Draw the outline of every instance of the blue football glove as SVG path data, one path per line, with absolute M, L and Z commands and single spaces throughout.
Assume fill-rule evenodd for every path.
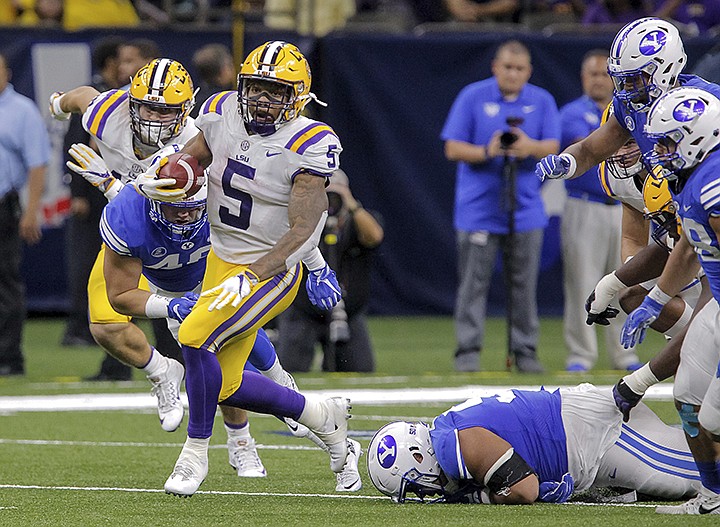
M 646 296 L 640 306 L 629 314 L 623 326 L 620 339 L 622 344 L 625 349 L 630 349 L 643 341 L 648 327 L 656 320 L 664 306 L 649 296 Z
M 635 393 L 625 382 L 622 378 L 613 388 L 613 396 L 616 405 L 623 415 L 623 421 L 628 422 L 631 410 L 639 403 L 643 396 L 643 395 Z
M 574 491 L 574 481 L 572 477 L 568 472 L 562 476 L 562 481 L 558 482 L 542 482 L 539 486 L 539 500 L 544 502 L 557 503 L 562 503 L 567 501 Z
M 543 182 L 545 178 L 552 179 L 564 179 L 568 177 L 571 163 L 567 158 L 557 155 L 552 154 L 543 158 L 536 164 L 535 175 Z
M 195 293 L 190 292 L 181 297 L 171 299 L 168 305 L 168 317 L 181 322 L 188 316 L 199 297 L 199 295 Z
M 314 271 L 310 271 L 306 282 L 306 288 L 309 300 L 315 306 L 324 310 L 331 310 L 340 300 L 342 296 L 341 289 L 334 272 L 326 262 L 324 267 Z

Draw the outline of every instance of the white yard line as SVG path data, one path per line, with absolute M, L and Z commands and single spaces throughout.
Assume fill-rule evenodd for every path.
M 346 494 L 289 493 L 259 492 L 227 491 L 205 491 L 199 490 L 196 495 L 220 495 L 266 497 L 301 497 L 339 499 L 384 500 L 388 500 L 387 496 Z M 62 486 L 22 485 L 0 484 L 0 488 L 10 489 L 35 490 L 74 491 L 99 492 L 155 493 L 164 493 L 164 490 L 160 489 L 127 488 L 121 487 L 96 487 Z M 658 505 L 639 503 L 582 503 L 577 502 L 560 504 L 563 506 L 580 505 L 586 506 L 654 508 Z
M 510 388 L 538 390 L 541 386 L 490 386 L 470 385 L 461 387 L 439 388 L 387 389 L 305 390 L 303 394 L 323 398 L 340 396 L 349 398 L 353 405 L 388 405 L 426 403 L 458 403 L 474 397 L 488 396 Z M 36 396 L 8 396 L 0 397 L 0 413 L 13 412 L 84 411 L 125 410 L 143 410 L 156 408 L 156 399 L 147 393 L 122 394 L 83 394 Z M 664 383 L 650 387 L 645 396 L 645 400 L 672 401 L 672 385 Z M 561 386 L 544 386 L 548 390 L 553 390 Z M 183 402 L 187 407 L 187 397 L 182 393 Z M 602 389 L 610 386 L 597 386 Z

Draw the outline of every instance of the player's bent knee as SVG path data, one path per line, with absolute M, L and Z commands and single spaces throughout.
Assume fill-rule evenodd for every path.
M 679 414 L 684 432 L 693 439 L 699 435 L 699 416 L 698 407 L 688 403 L 684 403 L 680 401 L 676 401 L 675 404 Z

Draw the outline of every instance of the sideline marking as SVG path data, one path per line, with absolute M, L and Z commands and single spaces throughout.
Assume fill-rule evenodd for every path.
M 511 389 L 539 390 L 542 386 L 493 386 L 469 385 L 460 387 L 442 388 L 383 389 L 359 389 L 307 390 L 302 394 L 321 398 L 338 397 L 349 398 L 354 405 L 374 405 L 378 406 L 403 404 L 432 403 L 438 404 L 447 403 L 455 404 L 476 397 L 486 397 Z M 24 412 L 126 410 L 156 409 L 157 399 L 146 393 L 104 394 L 85 394 L 38 396 L 8 396 L 0 397 L 0 412 Z M 672 401 L 672 384 L 663 383 L 649 388 L 645 396 L 645 400 Z M 545 389 L 568 388 L 572 386 L 559 386 L 545 385 Z M 180 397 L 187 408 L 187 396 L 183 392 Z M 609 385 L 597 385 L 602 389 L 611 389 Z
M 18 439 L 4 439 L 0 438 L 0 444 L 19 445 L 54 446 L 64 446 L 119 447 L 136 447 L 145 448 L 149 447 L 170 448 L 181 448 L 184 443 L 156 443 L 134 442 L 108 442 L 46 440 Z M 267 450 L 317 451 L 322 449 L 316 446 L 286 445 L 268 445 L 256 444 L 257 448 Z M 227 449 L 227 445 L 223 444 L 221 445 L 210 445 L 209 449 Z

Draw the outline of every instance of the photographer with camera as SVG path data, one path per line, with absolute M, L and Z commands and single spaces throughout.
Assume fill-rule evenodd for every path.
M 455 309 L 456 338 L 455 369 L 459 371 L 478 371 L 480 350 L 483 344 L 488 293 L 498 250 L 502 247 L 509 323 L 508 362 L 513 361 L 519 372 L 538 373 L 543 371 L 536 354 L 539 326 L 537 312 L 536 289 L 544 229 L 547 223 L 539 185 L 533 180 L 535 161 L 559 149 L 560 123 L 557 106 L 552 96 L 545 90 L 528 83 L 532 70 L 530 52 L 526 46 L 514 39 L 500 44 L 492 62 L 492 77 L 466 86 L 454 101 L 441 135 L 447 159 L 458 162 L 455 200 L 454 223 L 457 235 L 459 283 Z
M 323 371 L 373 372 L 375 367 L 373 351 L 367 328 L 366 312 L 370 294 L 370 280 L 375 248 L 382 242 L 384 234 L 379 213 L 365 209 L 354 197 L 350 189 L 347 175 L 340 169 L 333 173 L 326 191 L 328 196 L 328 217 L 319 247 L 330 267 L 337 272 L 338 281 L 342 289 L 342 299 L 330 312 L 311 305 L 304 288 L 300 289 L 294 302 L 278 319 L 278 341 L 277 352 L 286 370 L 292 372 L 306 372 L 311 369 L 315 352 L 315 343 L 320 342 L 323 350 Z

